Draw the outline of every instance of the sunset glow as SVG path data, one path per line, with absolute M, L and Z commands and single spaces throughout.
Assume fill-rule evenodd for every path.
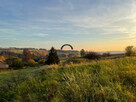
M 127 45 L 135 45 L 136 43 L 136 0 L 39 0 L 22 0 L 21 2 L 17 0 L 1 0 L 0 7 L 0 47 L 26 47 L 45 48 L 50 49 L 51 45 L 58 49 L 60 48 L 60 46 L 66 43 L 72 44 L 77 51 L 83 48 L 87 50 L 102 51 L 123 51 Z

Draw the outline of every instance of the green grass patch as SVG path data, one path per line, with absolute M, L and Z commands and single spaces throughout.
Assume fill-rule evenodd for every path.
M 14 72 L 4 72 L 0 73 L 0 81 L 1 81 L 3 85 L 0 85 L 0 102 L 7 102 L 5 101 L 12 102 L 135 102 L 136 100 L 136 58 L 125 58 L 121 59 L 109 60 L 94 62 L 78 64 L 74 64 L 63 66 L 52 65 L 50 66 L 45 66 L 38 68 L 31 68 L 13 71 Z M 18 74 L 23 76 L 18 78 Z M 4 80 L 9 80 L 10 84 L 6 81 Z

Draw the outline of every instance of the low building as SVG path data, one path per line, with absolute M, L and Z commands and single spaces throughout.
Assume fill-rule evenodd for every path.
M 0 69 L 5 69 L 9 68 L 9 65 L 1 61 L 0 62 Z

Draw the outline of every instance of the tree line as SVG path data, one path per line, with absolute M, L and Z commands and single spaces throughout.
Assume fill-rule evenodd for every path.
M 22 68 L 25 66 L 29 66 L 32 67 L 36 65 L 36 63 L 41 64 L 48 64 L 46 65 L 55 64 L 59 64 L 60 62 L 60 60 L 58 56 L 57 51 L 53 46 L 50 50 L 48 55 L 47 56 L 46 60 L 44 59 L 40 59 L 36 62 L 34 59 L 34 55 L 28 50 L 30 49 L 23 49 L 23 54 L 21 58 L 17 57 L 18 56 L 12 57 L 10 57 L 6 59 L 5 57 L 1 56 L 0 57 L 1 60 L 7 62 L 5 63 L 9 64 L 10 67 L 15 69 Z M 94 52 L 88 52 L 83 49 L 80 52 L 80 56 L 84 58 L 86 58 L 92 60 L 98 60 L 102 57 L 100 56 L 107 57 L 111 56 L 111 54 L 109 52 L 105 53 L 103 53 L 103 55 L 98 54 L 100 53 Z M 136 54 L 136 50 L 134 46 L 127 46 L 125 49 L 125 55 L 128 56 L 135 56 Z
M 54 47 L 52 47 L 49 52 L 49 55 L 48 55 L 46 60 L 42 59 L 39 59 L 38 62 L 35 62 L 34 58 L 33 60 L 33 54 L 31 54 L 31 53 L 28 49 L 24 49 L 23 52 L 22 58 L 16 57 L 10 57 L 5 60 L 2 56 L 3 61 L 4 59 L 6 63 L 9 64 L 10 68 L 17 69 L 23 68 L 24 66 L 28 66 L 32 67 L 36 65 L 36 63 L 41 64 L 49 64 L 47 65 L 54 64 L 58 64 L 60 61 L 58 56 L 57 51 Z

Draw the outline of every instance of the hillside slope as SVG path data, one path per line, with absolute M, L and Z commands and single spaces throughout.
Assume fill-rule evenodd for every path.
M 92 63 L 75 65 L 70 65 L 62 67 L 56 66 L 55 65 L 51 66 L 46 66 L 41 68 L 35 68 L 33 73 L 35 73 L 31 78 L 31 74 L 27 79 L 20 78 L 22 79 L 17 79 L 20 77 L 16 77 L 11 80 L 10 79 L 10 84 L 4 82 L 2 83 L 6 85 L 0 86 L 0 102 L 10 101 L 17 102 L 99 102 L 105 102 L 103 101 L 110 102 L 135 102 L 136 100 L 136 58 L 126 58 L 122 59 L 110 60 L 96 62 Z M 27 72 L 22 70 L 21 74 L 25 74 Z M 1 75 L 3 75 L 1 72 L 0 77 L 2 79 Z M 6 75 L 5 73 L 5 77 L 7 77 Z

